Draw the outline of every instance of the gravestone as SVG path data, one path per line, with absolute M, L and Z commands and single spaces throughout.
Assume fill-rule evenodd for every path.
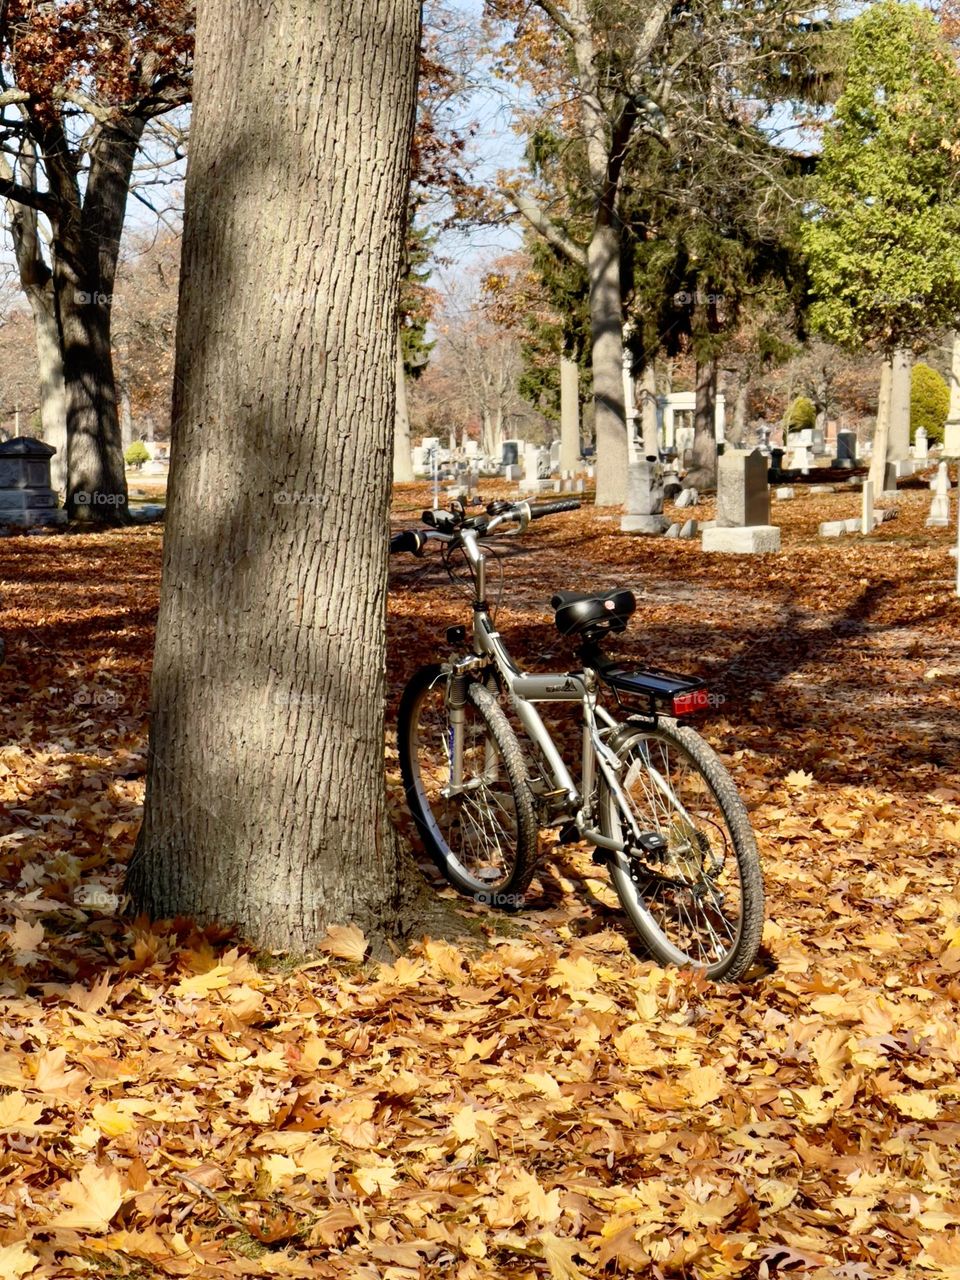
M 29 437 L 20 437 L 0 444 L 0 523 L 25 528 L 48 524 L 66 524 L 67 512 L 58 509 L 57 497 L 51 486 L 51 459 L 57 451 L 43 442 Z
M 935 478 L 931 483 L 933 497 L 929 514 L 926 523 L 928 527 L 950 527 L 950 500 L 949 496 L 951 489 L 947 464 L 941 461 Z
M 720 528 L 770 526 L 770 504 L 767 460 L 758 448 L 750 452 L 739 450 L 726 450 L 719 460 L 716 526 Z
M 918 461 L 926 461 L 929 453 L 929 443 L 927 431 L 922 426 L 916 429 L 915 438 L 912 451 L 914 459 Z
M 702 548 L 704 552 L 714 552 L 732 554 L 763 554 L 780 552 L 781 547 L 781 535 L 780 528 L 768 525 L 743 528 L 728 527 L 724 528 L 708 525 L 703 525 Z
M 675 442 L 678 460 L 681 465 L 685 463 L 688 454 L 692 451 L 694 443 L 695 432 L 693 426 L 682 426 L 677 428 L 675 436 Z
M 792 448 L 789 465 L 789 470 L 799 470 L 803 475 L 808 474 L 811 466 L 811 450 L 805 445 L 797 445 Z
M 669 524 L 663 516 L 664 492 L 662 471 L 658 461 L 649 458 L 643 461 L 631 464 L 628 469 L 626 512 L 621 519 L 621 532 L 658 535 L 663 533 Z
M 527 443 L 524 452 L 524 476 L 520 483 L 520 489 L 522 493 L 539 493 L 539 459 L 537 447 Z
M 699 496 L 698 492 L 695 488 L 691 487 L 685 489 L 676 497 L 675 504 L 679 509 L 683 509 L 695 506 L 699 503 Z
M 833 465 L 838 468 L 854 468 L 857 461 L 857 437 L 855 432 L 849 431 L 840 431 L 837 435 L 837 454 Z

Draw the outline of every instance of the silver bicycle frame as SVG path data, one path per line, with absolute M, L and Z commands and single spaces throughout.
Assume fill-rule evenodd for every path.
M 473 643 L 474 659 L 489 659 L 495 666 L 517 717 L 547 764 L 556 791 L 564 793 L 581 836 L 599 847 L 622 854 L 623 842 L 606 837 L 597 828 L 598 815 L 594 811 L 594 793 L 598 769 L 617 801 L 635 840 L 641 836 L 617 776 L 619 766 L 616 757 L 603 740 L 602 731 L 617 728 L 616 720 L 598 703 L 598 675 L 588 668 L 581 673 L 527 675 L 516 666 L 494 625 L 486 599 L 485 557 L 475 530 L 461 530 L 460 543 L 475 580 Z M 584 707 L 581 787 L 575 783 L 534 704 L 542 702 L 578 702 Z M 462 784 L 462 756 L 451 760 L 451 781 L 455 787 Z M 451 754 L 462 753 L 462 735 L 455 735 Z M 673 797 L 667 782 L 661 779 L 663 789 Z

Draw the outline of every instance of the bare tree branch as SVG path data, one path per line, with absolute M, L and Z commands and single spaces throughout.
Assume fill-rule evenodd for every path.
M 578 266 L 586 269 L 588 264 L 586 249 L 549 218 L 543 208 L 531 197 L 520 191 L 505 188 L 503 193 L 513 204 L 519 213 L 552 245 Z

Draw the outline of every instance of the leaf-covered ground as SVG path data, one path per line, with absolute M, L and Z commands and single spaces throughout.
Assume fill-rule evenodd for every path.
M 147 684 L 162 535 L 155 527 L 97 537 L 35 537 L 0 540 L 3 732 L 0 767 L 0 1275 L 443 1277 L 797 1276 L 851 1280 L 898 1276 L 960 1277 L 960 888 L 960 665 L 949 531 L 924 529 L 929 494 L 901 493 L 900 516 L 869 540 L 818 541 L 818 521 L 858 514 L 855 496 L 805 497 L 776 508 L 786 551 L 761 560 L 702 556 L 698 544 L 628 539 L 590 511 L 539 524 L 509 547 L 501 628 L 529 668 L 567 665 L 546 604 L 552 589 L 630 584 L 641 604 L 622 652 L 711 677 L 717 705 L 704 731 L 723 754 L 750 806 L 765 862 L 770 917 L 761 964 L 742 986 L 710 988 L 690 974 L 663 971 L 634 954 L 614 899 L 584 850 L 550 850 L 525 912 L 483 917 L 489 944 L 425 941 L 390 965 L 371 964 L 353 930 L 334 932 L 326 953 L 296 963 L 181 924 L 153 928 L 124 919 L 115 897 L 138 824 L 143 785 Z M 391 697 L 465 610 L 435 560 L 394 566 Z M 408 522 L 427 496 L 413 488 L 397 495 L 397 522 Z

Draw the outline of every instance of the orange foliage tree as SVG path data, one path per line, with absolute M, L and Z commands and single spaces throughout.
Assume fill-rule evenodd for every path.
M 110 523 L 125 520 L 127 498 L 111 340 L 112 301 L 121 234 L 137 156 L 150 123 L 188 103 L 191 92 L 194 21 L 190 0 L 12 0 L 3 7 L 0 30 L 2 128 L 8 162 L 0 168 L 0 195 L 13 205 L 15 243 L 21 277 L 36 315 L 41 311 L 59 346 L 65 401 L 68 512 L 75 518 Z M 42 217 L 49 225 L 50 261 L 44 260 Z

